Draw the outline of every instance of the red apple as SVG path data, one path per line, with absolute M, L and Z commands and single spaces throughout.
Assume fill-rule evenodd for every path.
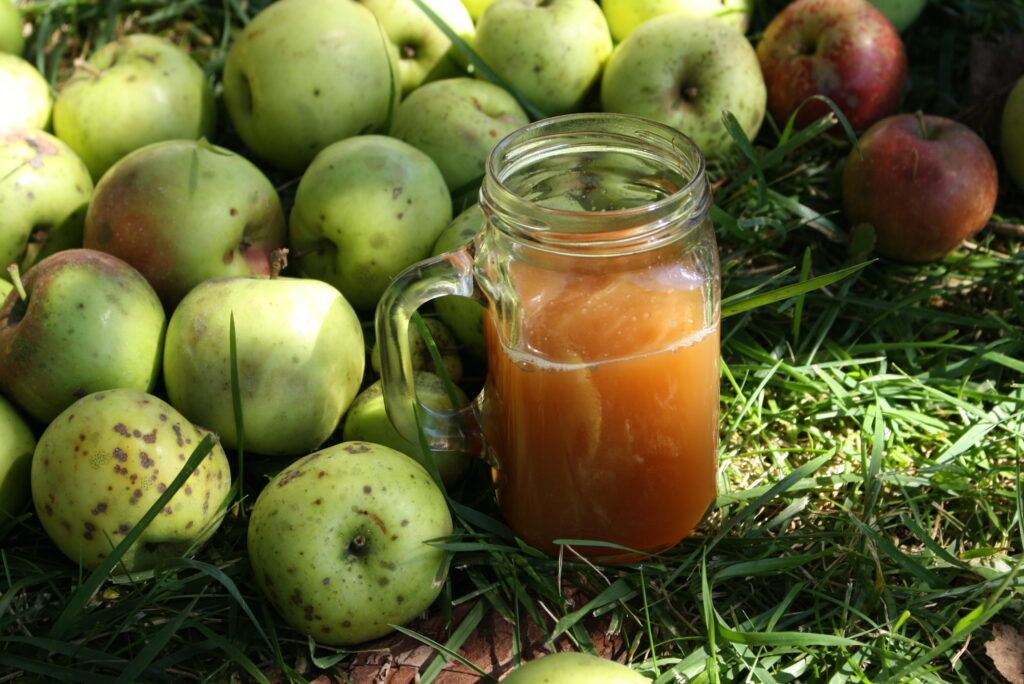
M 880 120 L 862 135 L 859 142 L 860 151 L 851 151 L 842 175 L 842 196 L 845 213 L 851 225 L 870 222 L 876 231 L 876 251 L 882 256 L 906 262 L 923 263 L 941 258 L 983 227 L 992 215 L 998 190 L 997 167 L 993 156 L 983 140 L 970 128 L 956 121 L 933 115 L 900 114 Z
M 907 80 L 907 59 L 900 35 L 885 15 L 867 0 L 795 0 L 774 17 L 765 30 L 756 48 L 767 88 L 769 112 L 780 125 L 799 109 L 794 123 L 802 128 L 832 110 L 821 99 L 807 100 L 810 96 L 823 95 L 834 101 L 856 131 L 864 130 L 876 121 L 895 112 Z
M 153 143 L 129 153 L 107 171 L 97 185 L 86 215 L 83 246 L 110 253 L 134 266 L 151 284 L 168 310 L 196 285 L 211 278 L 244 275 L 267 275 L 271 269 L 271 253 L 285 244 L 285 220 L 277 190 L 261 170 L 246 158 L 207 142 L 185 139 Z

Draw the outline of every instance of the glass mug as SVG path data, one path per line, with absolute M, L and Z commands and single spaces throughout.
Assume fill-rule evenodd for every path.
M 576 552 L 600 561 L 631 560 L 668 549 L 693 532 L 716 496 L 720 354 L 720 277 L 716 239 L 708 214 L 711 201 L 702 154 L 693 142 L 676 130 L 645 119 L 618 114 L 586 113 L 545 118 L 508 135 L 490 153 L 478 201 L 486 221 L 475 242 L 411 266 L 394 280 L 378 305 L 376 317 L 386 409 L 397 430 L 415 443 L 420 428 L 432 449 L 476 451 L 494 467 L 497 500 L 507 524 L 526 542 L 549 553 L 558 553 L 558 540 L 571 541 Z M 444 411 L 418 404 L 418 417 L 407 331 L 413 312 L 429 300 L 448 295 L 474 297 L 483 303 L 488 371 L 483 391 L 468 407 Z

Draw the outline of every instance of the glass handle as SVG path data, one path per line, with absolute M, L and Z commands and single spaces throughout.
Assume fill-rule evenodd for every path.
M 430 448 L 437 451 L 463 451 L 479 455 L 481 451 L 478 422 L 473 405 L 451 409 L 439 409 L 426 406 L 416 398 L 413 369 L 409 346 L 409 327 L 412 316 L 422 305 L 436 298 L 451 295 L 473 297 L 476 287 L 472 272 L 474 246 L 470 243 L 457 250 L 441 254 L 410 266 L 393 280 L 378 302 L 375 318 L 375 328 L 379 347 L 384 404 L 389 418 L 398 432 L 409 441 L 419 444 L 417 422 Z

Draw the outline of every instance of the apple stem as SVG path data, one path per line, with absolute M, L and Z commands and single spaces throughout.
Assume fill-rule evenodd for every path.
M 28 297 L 20 276 L 20 269 L 16 263 L 12 263 L 7 269 L 10 274 L 12 282 L 22 301 L 27 301 Z
M 281 271 L 287 266 L 288 262 L 287 256 L 289 251 L 288 249 L 282 247 L 272 251 L 270 257 L 270 279 L 277 279 L 280 275 Z
M 930 136 L 930 132 L 925 120 L 923 112 L 921 110 L 917 110 L 915 114 L 919 127 L 920 134 L 922 138 L 927 140 Z
M 367 545 L 368 541 L 365 535 L 361 534 L 357 534 L 350 542 L 348 546 L 348 554 L 356 556 L 363 556 L 367 551 Z
M 102 72 L 96 67 L 84 59 L 80 57 L 73 60 L 73 66 L 77 69 L 81 69 L 88 72 L 95 77 L 99 77 Z

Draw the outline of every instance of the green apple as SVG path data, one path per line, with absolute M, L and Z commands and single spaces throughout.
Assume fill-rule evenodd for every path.
M 607 23 L 599 5 L 592 0 L 494 0 L 485 10 L 477 23 L 474 45 L 480 56 L 512 88 L 524 96 L 527 101 L 547 115 L 561 114 L 579 110 L 588 94 L 599 79 L 606 60 L 612 49 L 612 40 Z
M 0 52 L 21 55 L 24 50 L 24 41 L 23 28 L 24 22 L 18 9 L 14 4 L 14 0 L 0 0 Z
M 595 655 L 577 652 L 556 652 L 528 661 L 517 668 L 503 680 L 503 684 L 541 684 L 557 682 L 559 684 L 649 684 L 650 680 L 623 664 Z
M 358 311 L 371 311 L 392 279 L 410 265 L 427 257 L 433 243 L 452 218 L 452 203 L 443 175 L 429 156 L 405 142 L 389 136 L 365 135 L 338 141 L 321 152 L 310 165 L 298 185 L 289 225 L 289 237 L 292 255 L 302 275 L 332 283 Z
M 725 157 L 734 150 L 735 145 L 722 120 L 723 111 L 732 112 L 746 136 L 753 139 L 759 130 L 765 115 L 767 92 L 755 50 L 749 41 L 735 27 L 716 17 L 693 18 L 684 14 L 669 14 L 656 17 L 639 26 L 617 45 L 605 69 L 601 84 L 602 110 L 640 116 L 672 126 L 690 137 L 709 160 Z
M 85 216 L 93 190 L 93 182 L 86 166 L 70 147 L 54 136 L 34 128 L 8 127 L 0 129 L 0 217 L 0 280 L 7 277 L 6 265 L 17 262 L 24 272 L 40 259 L 57 251 L 81 246 Z
M 915 22 L 927 4 L 927 0 L 870 0 L 893 24 L 898 31 L 903 32 Z
M 409 143 L 427 154 L 436 163 L 453 193 L 479 181 L 483 177 L 487 156 L 498 141 L 529 122 L 529 118 L 516 99 L 506 90 L 490 82 L 468 77 L 458 77 L 439 80 L 424 84 L 408 95 L 396 110 L 390 134 Z
M 227 55 L 223 77 L 224 102 L 231 120 L 244 143 L 257 156 L 286 171 L 301 172 L 319 152 L 332 143 L 348 137 L 382 130 L 401 95 L 397 50 L 384 35 L 374 15 L 359 2 L 328 0 L 282 0 L 265 7 L 236 38 Z
M 98 183 L 87 212 L 83 240 L 84 246 L 108 252 L 130 263 L 148 279 L 169 311 L 192 288 L 209 278 L 270 273 L 272 253 L 285 245 L 286 223 L 277 190 L 259 168 L 242 156 L 202 140 L 178 140 L 153 143 L 130 153 L 113 165 Z
M 168 404 L 154 395 L 131 389 L 117 389 L 86 395 L 67 408 L 41 435 L 32 459 L 31 488 L 34 505 L 44 530 L 66 556 L 88 570 L 96 567 L 137 523 L 171 483 L 205 434 Z M 212 535 L 222 520 L 221 508 L 229 492 L 231 481 L 230 467 L 222 447 L 217 444 L 120 560 L 125 571 L 149 570 L 163 560 L 189 554 Z
M 16 55 L 0 52 L 0 92 L 5 93 L 0 103 L 0 127 L 9 126 L 23 126 L 31 128 L 42 129 L 48 125 L 52 106 L 52 98 L 47 81 L 34 65 Z M 1 5 L 7 0 L 0 0 Z
M 151 392 L 158 378 L 166 319 L 163 307 L 151 286 L 135 269 L 116 257 L 89 249 L 66 249 L 49 256 L 32 267 L 24 276 L 25 299 L 11 293 L 0 307 L 0 389 L 31 417 L 46 424 L 77 399 L 89 393 L 114 388 L 129 388 Z
M 14 289 L 13 283 L 9 281 L 4 279 L 0 279 L 0 303 L 1 305 L 11 291 L 12 292 Z
M 132 34 L 107 44 L 92 54 L 87 63 L 78 66 L 68 81 L 59 89 L 53 110 L 53 126 L 55 134 L 67 143 L 83 160 L 96 181 L 115 162 L 133 150 L 158 141 L 177 139 L 194 139 L 212 136 L 215 124 L 215 107 L 212 88 L 200 67 L 184 49 L 158 36 L 146 34 Z
M 462 0 L 463 5 L 465 6 L 474 22 L 477 22 L 488 5 L 490 5 L 493 0 Z
M 342 427 L 342 439 L 346 441 L 359 440 L 384 445 L 408 455 L 426 467 L 429 457 L 418 443 L 411 442 L 399 434 L 388 417 L 385 407 L 381 380 L 377 380 L 359 394 L 346 414 Z M 415 371 L 414 377 L 417 399 L 425 406 L 441 410 L 458 408 L 467 404 L 468 399 L 462 390 L 456 386 L 452 386 L 459 404 L 454 405 L 441 378 L 431 372 Z M 463 450 L 434 451 L 432 456 L 444 483 L 450 485 L 458 479 L 470 464 L 472 457 Z
M 248 527 L 247 546 L 255 581 L 275 609 L 292 628 L 324 644 L 352 645 L 382 636 L 426 610 L 441 591 L 447 569 L 446 552 L 425 542 L 452 534 L 452 521 L 444 495 L 425 469 L 408 456 L 382 445 L 356 441 L 339 443 L 294 462 L 267 483 L 254 504 Z
M 483 359 L 487 356 L 483 325 L 484 306 L 477 300 L 456 295 L 447 295 L 433 301 L 434 309 L 439 319 L 445 323 L 459 342 L 478 359 Z M 432 255 L 437 255 L 454 250 L 472 241 L 484 229 L 485 217 L 478 204 L 474 204 L 459 213 L 440 235 L 432 248 Z
M 1024 189 L 1024 77 L 1020 77 L 1013 86 L 1004 103 L 1001 115 L 1000 142 L 1000 152 L 1002 160 L 1011 179 L 1018 189 Z
M 408 94 L 429 78 L 447 57 L 452 45 L 450 39 L 412 0 L 360 0 L 360 4 L 368 8 L 378 19 L 388 38 L 396 47 L 399 58 L 398 69 L 403 93 Z M 465 41 L 471 44 L 474 27 L 473 21 L 461 0 L 424 0 L 425 4 L 451 29 Z
M 440 355 L 447 376 L 453 383 L 457 383 L 462 379 L 463 367 L 456 339 L 450 329 L 440 319 L 432 317 L 423 317 L 422 320 Z M 434 373 L 438 372 L 427 344 L 416 325 L 412 324 L 409 328 L 409 350 L 413 369 L 429 371 Z M 372 346 L 370 358 L 372 370 L 379 376 L 381 372 L 379 340 Z
M 619 43 L 638 26 L 651 18 L 671 13 L 679 13 L 694 17 L 719 16 L 745 33 L 749 25 L 752 0 L 602 0 L 601 5 L 614 40 Z
M 295 278 L 231 277 L 206 281 L 192 290 L 176 307 L 168 324 L 164 350 L 164 378 L 169 402 L 191 420 L 216 432 L 229 449 L 239 446 L 231 394 L 229 342 L 231 316 L 235 325 L 239 387 L 243 409 L 246 450 L 272 456 L 296 456 L 309 453 L 328 439 L 358 391 L 363 378 L 366 353 L 361 325 L 353 308 L 333 286 L 317 280 Z
M 0 524 L 5 523 L 7 518 L 20 514 L 30 498 L 30 475 L 32 455 L 36 445 L 36 438 L 28 424 L 15 407 L 0 394 Z

